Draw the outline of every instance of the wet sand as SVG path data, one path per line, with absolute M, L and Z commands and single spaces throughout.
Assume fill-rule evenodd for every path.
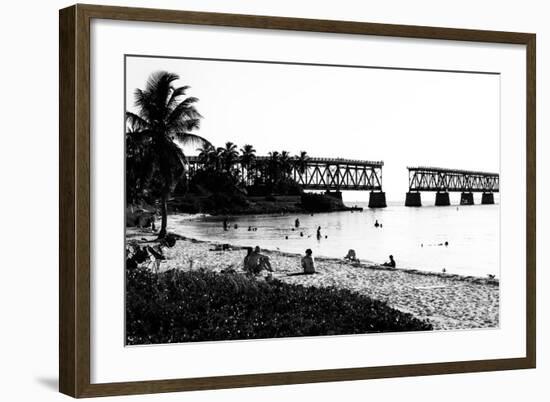
M 273 277 L 285 282 L 305 286 L 345 288 L 388 303 L 392 307 L 430 321 L 436 330 L 486 328 L 496 328 L 499 324 L 499 285 L 498 280 L 412 270 L 394 269 L 368 264 L 351 264 L 338 259 L 322 258 L 315 259 L 317 273 L 313 275 L 287 276 L 290 273 L 301 272 L 299 255 L 273 250 L 261 250 L 264 254 L 269 256 L 274 272 Z M 229 269 L 242 272 L 243 258 L 247 252 L 241 247 L 234 247 L 225 251 L 212 251 L 217 244 L 190 239 L 180 238 L 174 247 L 163 249 L 167 260 L 161 263 L 160 270 L 178 269 L 187 270 L 205 269 L 217 272 Z M 155 237 L 150 233 L 135 229 L 127 229 L 127 241 L 152 241 Z

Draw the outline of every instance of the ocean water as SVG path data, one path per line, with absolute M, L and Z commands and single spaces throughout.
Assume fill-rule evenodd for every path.
M 426 206 L 415 208 L 393 205 L 380 209 L 368 209 L 364 203 L 346 203 L 365 207 L 363 212 L 354 211 L 308 214 L 290 214 L 239 216 L 229 217 L 230 230 L 223 231 L 223 217 L 208 217 L 191 220 L 182 215 L 170 215 L 169 230 L 189 237 L 244 246 L 252 246 L 303 254 L 307 248 L 312 248 L 314 256 L 343 257 L 351 249 L 355 249 L 358 259 L 379 263 L 387 261 L 392 253 L 398 267 L 440 272 L 444 269 L 449 273 L 484 277 L 488 274 L 499 276 L 499 205 L 448 206 L 444 207 Z M 317 226 L 321 227 L 322 238 L 318 241 L 316 234 Z M 300 220 L 300 228 L 293 230 L 296 217 Z M 374 225 L 376 220 L 384 226 L 378 229 Z M 248 226 L 255 227 L 257 231 L 248 231 Z M 440 245 L 447 242 L 448 246 Z

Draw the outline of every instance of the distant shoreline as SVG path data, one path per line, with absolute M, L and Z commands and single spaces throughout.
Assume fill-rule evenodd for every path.
M 299 195 L 281 195 L 247 196 L 240 193 L 232 194 L 222 193 L 208 196 L 195 194 L 188 194 L 183 196 L 175 197 L 169 203 L 169 208 L 172 212 L 181 213 L 206 213 L 214 216 L 235 215 L 249 215 L 283 213 L 310 213 L 333 212 L 350 211 L 363 208 L 345 205 L 342 199 L 331 195 L 315 193 L 303 193 Z

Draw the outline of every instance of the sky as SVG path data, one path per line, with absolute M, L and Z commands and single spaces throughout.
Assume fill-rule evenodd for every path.
M 500 75 L 425 71 L 392 70 L 376 68 L 360 68 L 180 59 L 129 56 L 126 60 L 126 108 L 134 112 L 134 89 L 144 88 L 149 74 L 161 70 L 178 74 L 180 79 L 175 86 L 191 85 L 187 95 L 199 98 L 195 108 L 204 116 L 198 133 L 218 147 L 230 141 L 238 145 L 253 144 L 260 156 L 272 151 L 289 151 L 293 156 L 304 149 L 311 156 L 383 161 L 383 188 L 389 201 L 403 200 L 408 187 L 407 166 L 431 166 L 493 172 L 499 172 Z M 368 192 L 345 192 L 344 200 L 368 200 Z M 187 155 L 197 154 L 195 149 L 185 149 Z

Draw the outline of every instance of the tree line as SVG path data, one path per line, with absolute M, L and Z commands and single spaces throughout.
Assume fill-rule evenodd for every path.
M 258 184 L 257 181 L 267 179 L 270 183 L 258 183 L 273 188 L 277 185 L 291 182 L 290 174 L 293 168 L 304 174 L 309 157 L 305 151 L 293 157 L 286 151 L 269 151 L 267 163 L 263 161 L 264 176 L 250 174 L 260 168 L 254 147 L 248 143 L 239 150 L 237 145 L 228 141 L 224 147 L 216 147 L 209 141 L 196 133 L 203 117 L 196 108 L 198 98 L 186 95 L 190 86 L 175 86 L 174 83 L 181 78 L 176 74 L 165 71 L 157 71 L 149 76 L 144 89 L 137 88 L 134 93 L 134 104 L 136 112 L 126 111 L 126 201 L 128 205 L 137 205 L 143 202 L 158 205 L 161 216 L 161 226 L 158 238 L 164 238 L 167 233 L 167 203 L 176 187 L 184 177 L 186 161 L 183 146 L 198 146 L 199 160 L 203 171 L 208 172 L 201 179 L 208 181 L 208 173 L 225 176 L 236 185 L 252 186 Z
M 237 179 L 246 186 L 251 186 L 259 179 L 266 179 L 266 177 L 273 182 L 289 178 L 293 169 L 297 169 L 302 174 L 306 171 L 309 158 L 306 151 L 302 151 L 297 155 L 293 156 L 287 151 L 273 151 L 269 152 L 267 161 L 263 160 L 260 162 L 257 158 L 256 151 L 253 145 L 245 144 L 240 150 L 237 145 L 232 142 L 227 142 L 224 147 L 216 147 L 211 144 L 205 144 L 198 149 L 198 161 L 204 170 L 214 170 L 219 172 L 223 172 Z M 259 176 L 259 170 L 264 169 L 264 176 Z

